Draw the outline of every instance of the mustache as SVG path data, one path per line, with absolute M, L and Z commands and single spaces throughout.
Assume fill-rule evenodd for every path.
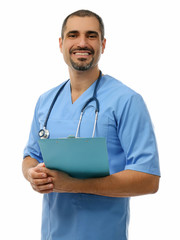
M 70 54 L 71 54 L 75 51 L 88 51 L 92 54 L 94 54 L 94 50 L 87 47 L 82 47 L 84 48 L 78 47 L 77 48 L 71 49 L 70 50 Z

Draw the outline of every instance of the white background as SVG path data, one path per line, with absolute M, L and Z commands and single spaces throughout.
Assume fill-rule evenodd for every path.
M 22 176 L 21 167 L 23 150 L 27 141 L 36 101 L 41 93 L 59 84 L 68 78 L 67 68 L 59 51 L 58 42 L 62 22 L 67 15 L 73 11 L 84 8 L 97 12 L 104 19 L 107 41 L 106 50 L 100 61 L 100 67 L 104 73 L 114 76 L 138 92 L 142 95 L 149 109 L 155 128 L 158 143 L 162 176 L 159 192 L 154 195 L 131 198 L 131 219 L 129 233 L 129 240 L 139 240 L 180 239 L 179 227 L 180 205 L 179 177 L 180 159 L 179 155 L 180 143 L 180 93 L 179 81 L 180 77 L 180 10 L 179 1 L 171 0 L 124 0 L 99 1 L 95 0 L 87 1 L 78 0 L 74 1 L 46 0 L 7 0 L 0 2 L 0 100 L 1 166 L 0 183 L 1 181 L 0 214 L 1 225 L 0 236 L 3 240 L 17 239 L 36 240 L 40 239 L 41 215 L 41 208 L 42 196 L 32 190 L 29 184 Z

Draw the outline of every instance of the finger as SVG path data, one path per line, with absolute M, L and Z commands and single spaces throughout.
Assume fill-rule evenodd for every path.
M 54 176 L 56 171 L 54 170 L 49 169 L 45 167 L 43 167 L 39 168 L 39 170 L 40 172 L 50 176 Z
M 40 163 L 36 166 L 41 167 L 45 167 L 44 161 L 43 163 Z
M 37 191 L 43 193 L 41 192 L 48 191 L 53 191 L 53 185 L 51 182 L 50 184 L 46 184 L 42 185 L 39 186 L 35 185 L 32 184 L 33 189 Z
M 42 163 L 42 167 L 45 167 L 45 163 Z
M 43 194 L 47 194 L 53 192 L 53 189 L 40 190 L 35 186 L 32 185 L 33 190 L 34 190 L 39 193 Z
M 41 168 L 45 168 L 45 164 L 43 163 L 38 164 L 35 168 L 38 170 L 36 171 L 40 171 Z
M 37 186 L 46 184 L 51 183 L 53 182 L 51 178 L 49 177 L 50 178 L 36 179 L 32 179 L 32 183 L 35 185 L 37 185 Z
M 47 176 L 47 174 L 42 172 L 37 172 L 36 170 L 38 169 L 32 168 L 28 170 L 28 174 L 30 178 L 34 179 L 41 178 L 46 178 Z

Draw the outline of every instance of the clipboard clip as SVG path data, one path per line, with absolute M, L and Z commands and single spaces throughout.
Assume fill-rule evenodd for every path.
M 74 135 L 70 135 L 66 138 L 71 139 L 76 137 Z

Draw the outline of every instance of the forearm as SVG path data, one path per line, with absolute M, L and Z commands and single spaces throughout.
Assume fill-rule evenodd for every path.
M 159 184 L 159 177 L 157 176 L 144 173 L 130 170 L 126 170 L 121 172 L 102 178 L 78 180 L 73 183 L 75 192 L 87 193 L 112 197 L 128 197 L 154 193 L 157 192 Z
M 125 170 L 121 172 L 116 173 L 106 177 L 101 178 L 79 179 L 73 178 L 65 173 L 59 171 L 53 170 L 48 169 L 44 167 L 40 167 L 40 172 L 44 172 L 52 178 L 53 185 L 53 191 L 58 192 L 85 193 L 113 197 L 128 197 L 154 193 L 157 192 L 159 184 L 159 177 L 157 176 L 141 172 L 130 170 Z
M 28 180 L 29 180 L 28 177 L 28 170 L 31 168 L 36 167 L 39 163 L 36 159 L 29 157 L 31 156 L 26 156 L 28 157 L 24 158 L 22 165 L 22 170 L 24 177 Z

